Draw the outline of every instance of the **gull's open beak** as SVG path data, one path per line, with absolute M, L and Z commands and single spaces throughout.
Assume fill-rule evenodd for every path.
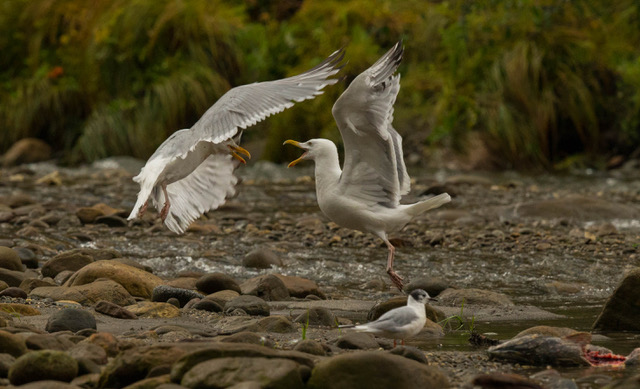
M 286 140 L 283 144 L 283 145 L 290 144 L 294 146 L 302 149 L 306 152 L 304 153 L 297 159 L 289 163 L 288 167 L 290 167 L 294 166 L 304 159 L 305 156 L 307 155 L 306 150 L 306 148 L 302 146 L 300 142 L 293 140 Z
M 245 156 L 249 159 L 251 158 L 249 151 L 237 145 L 232 145 L 230 144 L 226 146 L 230 149 L 230 150 L 233 157 L 237 159 L 244 164 L 246 164 L 246 160 L 241 156 L 239 155 L 241 154 Z

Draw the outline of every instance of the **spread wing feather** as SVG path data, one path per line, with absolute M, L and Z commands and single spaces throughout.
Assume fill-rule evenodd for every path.
M 409 191 L 409 179 L 403 158 L 402 147 L 402 138 L 392 126 L 393 116 L 393 106 L 400 88 L 400 76 L 394 74 L 401 61 L 403 52 L 402 44 L 399 42 L 368 69 L 356 77 L 351 84 L 335 103 L 332 111 L 343 139 L 345 151 L 345 160 L 340 181 L 340 188 L 343 195 L 354 197 L 367 204 L 371 205 L 376 203 L 393 207 L 398 205 L 401 197 Z

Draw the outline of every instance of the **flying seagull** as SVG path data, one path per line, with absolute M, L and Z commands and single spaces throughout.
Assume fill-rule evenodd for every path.
M 401 229 L 414 217 L 450 201 L 450 196 L 446 193 L 412 204 L 400 204 L 400 197 L 410 191 L 410 181 L 403 158 L 402 138 L 392 126 L 393 116 L 393 106 L 400 87 L 400 75 L 394 74 L 402 59 L 403 49 L 401 40 L 367 70 L 357 76 L 333 106 L 332 111 L 343 140 L 345 155 L 343 168 L 340 167 L 336 145 L 328 139 L 312 139 L 303 143 L 292 140 L 283 142 L 305 150 L 301 157 L 290 163 L 289 168 L 304 160 L 313 160 L 315 164 L 315 173 L 317 200 L 321 211 L 333 221 L 344 227 L 371 233 L 382 239 L 388 248 L 387 271 L 394 285 L 402 291 L 402 278 L 393 269 L 395 247 L 388 240 L 387 233 Z
M 239 86 L 228 91 L 189 129 L 183 129 L 175 132 L 163 142 L 149 159 L 138 175 L 132 179 L 140 185 L 137 201 L 128 219 L 134 219 L 143 215 L 147 208 L 149 200 L 160 212 L 160 217 L 168 228 L 175 233 L 183 233 L 194 220 L 207 211 L 218 208 L 229 197 L 235 194 L 235 185 L 238 181 L 233 172 L 240 162 L 246 163 L 244 156 L 250 158 L 249 152 L 238 145 L 243 129 L 253 125 L 269 116 L 291 107 L 294 103 L 314 98 L 322 93 L 325 86 L 334 84 L 339 80 L 331 77 L 340 71 L 345 50 L 339 49 L 310 71 L 288 78 Z
M 427 292 L 421 289 L 415 289 L 409 295 L 407 301 L 407 305 L 390 310 L 385 313 L 376 320 L 365 324 L 354 326 L 339 326 L 342 328 L 347 328 L 351 327 L 358 332 L 367 332 L 384 337 L 394 339 L 394 346 L 395 348 L 397 339 L 401 339 L 402 344 L 404 345 L 404 339 L 417 335 L 423 328 L 426 322 L 426 318 L 425 303 L 430 300 L 434 300 L 429 296 Z

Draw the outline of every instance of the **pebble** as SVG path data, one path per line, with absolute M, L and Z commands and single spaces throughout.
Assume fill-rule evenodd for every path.
M 138 319 L 138 317 L 133 313 L 125 308 L 118 305 L 104 300 L 100 300 L 94 307 L 95 311 L 109 316 L 121 319 Z

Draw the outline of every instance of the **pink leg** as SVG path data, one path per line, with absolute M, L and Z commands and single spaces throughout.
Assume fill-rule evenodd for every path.
M 393 347 L 395 348 L 397 344 L 397 340 L 395 338 L 394 341 Z
M 148 205 L 148 199 L 139 210 L 137 216 L 139 218 L 143 216 L 147 209 Z
M 405 345 L 405 341 L 403 338 L 401 341 L 401 345 L 404 346 Z
M 384 241 L 387 246 L 389 250 L 387 266 L 386 270 L 391 279 L 392 283 L 401 291 L 403 290 L 403 278 L 396 273 L 393 269 L 394 256 L 395 250 L 394 246 L 385 238 Z
M 167 217 L 170 206 L 170 202 L 168 196 L 167 190 L 166 188 L 166 184 L 162 184 L 162 188 L 165 199 L 165 203 L 160 213 L 160 216 L 163 222 L 166 218 Z

